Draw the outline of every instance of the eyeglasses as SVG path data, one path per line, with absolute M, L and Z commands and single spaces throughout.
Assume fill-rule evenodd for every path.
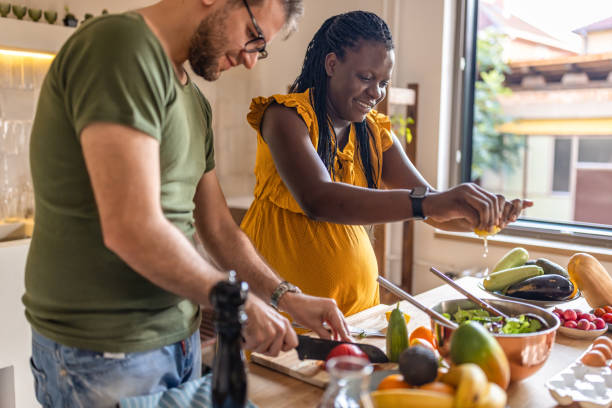
M 266 50 L 266 41 L 264 37 L 261 29 L 257 23 L 255 18 L 247 2 L 247 0 L 243 0 L 245 6 L 248 12 L 251 19 L 253 25 L 257 33 L 257 37 L 250 40 L 245 43 L 244 47 L 244 51 L 248 53 L 259 53 L 258 59 L 263 59 L 267 57 L 268 53 Z

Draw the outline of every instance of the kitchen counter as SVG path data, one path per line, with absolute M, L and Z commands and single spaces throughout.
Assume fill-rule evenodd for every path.
M 508 395 L 508 407 L 513 408 L 550 408 L 558 406 L 544 385 L 550 378 L 573 362 L 590 344 L 592 340 L 580 340 L 570 339 L 557 333 L 556 339 L 547 362 L 538 372 L 523 381 L 512 383 L 507 391 Z M 316 406 L 322 396 L 324 390 L 251 362 L 249 366 L 249 397 L 253 403 L 263 408 L 300 407 Z M 415 297 L 424 304 L 431 307 L 443 299 L 451 299 L 464 297 L 447 285 L 444 285 L 420 294 Z M 411 305 L 402 302 L 402 310 L 411 315 L 409 331 L 420 325 L 429 326 L 429 317 Z M 478 279 L 467 277 L 457 280 L 459 284 L 476 295 L 485 298 L 493 297 L 477 287 Z M 582 297 L 562 305 L 563 309 L 570 308 L 591 309 Z M 349 322 L 359 319 L 359 315 L 368 312 L 364 311 L 359 314 L 349 317 Z

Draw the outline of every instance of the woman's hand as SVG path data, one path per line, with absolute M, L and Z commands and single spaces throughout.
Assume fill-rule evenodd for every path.
M 473 231 L 474 229 L 491 230 L 496 226 L 503 228 L 510 222 L 516 221 L 522 210 L 533 205 L 532 201 L 516 199 L 508 202 L 503 195 L 490 193 L 481 187 L 473 183 L 464 183 L 443 192 L 430 193 L 423 201 L 423 212 L 428 218 L 429 223 L 441 229 L 457 231 Z

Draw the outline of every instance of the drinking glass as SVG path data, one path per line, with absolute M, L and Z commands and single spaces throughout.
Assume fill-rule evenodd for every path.
M 19 191 L 18 197 L 18 201 L 17 216 L 20 218 L 32 218 L 34 211 L 34 197 L 32 183 L 28 180 L 21 184 Z
M 40 19 L 42 15 L 42 11 L 41 9 L 37 9 L 29 8 L 28 11 L 28 15 L 34 22 L 38 22 Z
M 3 17 L 7 17 L 11 10 L 11 6 L 10 3 L 2 2 L 0 2 L 0 16 Z
M 44 12 L 44 17 L 46 21 L 50 24 L 54 24 L 57 19 L 57 12 L 53 10 L 47 10 L 45 11 Z
M 369 395 L 368 386 L 370 382 L 370 376 L 373 370 L 373 366 L 365 359 L 358 357 L 345 355 L 332 358 L 327 363 L 327 369 L 330 375 L 330 382 L 319 404 L 319 408 L 372 408 L 373 404 Z
M 24 57 L 20 56 L 8 56 L 8 60 L 10 72 L 10 88 L 25 89 L 24 74 Z
M 28 7 L 20 5 L 14 5 L 13 3 L 12 7 L 13 13 L 17 18 L 17 19 L 22 20 L 26 13 Z

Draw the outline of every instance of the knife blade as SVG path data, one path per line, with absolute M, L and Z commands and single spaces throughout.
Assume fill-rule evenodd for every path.
M 333 348 L 341 344 L 349 344 L 354 345 L 361 349 L 368 357 L 371 363 L 384 363 L 389 361 L 384 352 L 379 348 L 373 345 L 322 339 L 303 335 L 298 335 L 299 344 L 296 348 L 300 360 L 308 359 L 325 360 Z
M 386 333 L 379 330 L 366 329 L 359 327 L 348 325 L 349 332 L 352 336 L 356 336 L 360 338 L 371 337 L 386 337 Z M 292 322 L 292 325 L 294 328 L 303 329 L 310 331 L 311 330 L 295 322 Z M 331 330 L 326 322 L 324 322 L 323 327 L 331 333 Z

